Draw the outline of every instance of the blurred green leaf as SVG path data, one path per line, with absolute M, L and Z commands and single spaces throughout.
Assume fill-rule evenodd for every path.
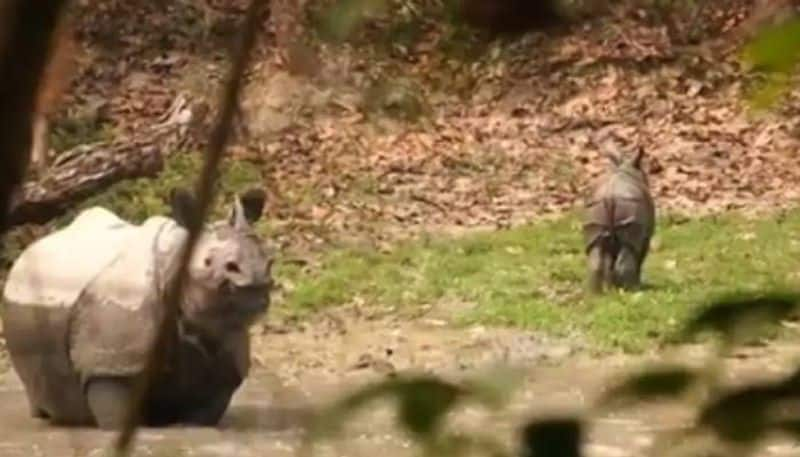
M 317 414 L 310 429 L 309 438 L 312 442 L 325 437 L 333 436 L 341 432 L 341 429 L 347 419 L 367 404 L 377 399 L 391 394 L 394 387 L 391 381 L 386 382 L 374 383 L 358 389 L 354 392 L 344 396 Z
M 796 367 L 793 373 L 778 381 L 754 383 L 730 391 L 705 407 L 700 414 L 700 423 L 711 428 L 722 438 L 729 441 L 741 443 L 752 442 L 773 431 L 782 431 L 800 436 L 800 417 L 796 406 L 800 396 L 800 367 Z
M 757 35 L 755 39 L 746 46 L 743 53 L 744 60 L 756 68 L 772 72 L 789 72 L 794 66 L 800 56 L 800 19 L 794 19 L 775 26 L 765 28 Z
M 436 442 L 436 436 L 440 430 L 440 426 L 446 415 L 461 401 L 469 399 L 474 400 L 488 407 L 497 406 L 507 399 L 514 383 L 517 379 L 515 370 L 495 370 L 493 378 L 483 377 L 467 380 L 461 384 L 450 383 L 432 375 L 400 376 L 363 387 L 348 395 L 344 396 L 317 414 L 309 434 L 309 441 L 314 441 L 340 433 L 342 426 L 350 416 L 374 400 L 381 398 L 395 398 L 398 403 L 398 418 L 401 424 L 420 441 Z
M 395 388 L 400 401 L 399 412 L 399 417 L 402 424 L 411 432 L 421 439 L 429 439 L 437 432 L 444 417 L 453 407 L 463 392 L 457 386 L 432 378 L 419 378 L 402 382 Z
M 735 390 L 723 396 L 703 409 L 700 415 L 699 424 L 712 428 L 721 439 L 736 443 L 749 443 L 761 438 L 768 430 L 767 412 L 769 407 L 784 397 L 782 393 L 772 384 L 756 384 Z
M 767 108 L 776 102 L 789 86 L 786 77 L 794 68 L 800 58 L 800 19 L 794 19 L 780 24 L 762 29 L 754 39 L 743 49 L 742 58 L 744 64 L 752 69 L 769 73 L 767 81 L 752 93 L 751 100 L 756 108 L 761 109 Z
M 578 418 L 566 418 L 555 418 L 539 421 L 534 421 L 527 424 L 522 431 L 522 444 L 521 457 L 579 457 L 583 436 L 583 425 Z
M 688 368 L 682 367 L 663 366 L 647 369 L 642 372 L 629 377 L 618 385 L 611 388 L 599 401 L 599 407 L 619 406 L 639 401 L 651 401 L 657 399 L 674 398 L 686 393 L 698 380 L 698 375 Z
M 719 300 L 702 311 L 688 323 L 684 330 L 687 335 L 694 335 L 706 331 L 718 332 L 728 339 L 732 339 L 745 330 L 751 330 L 766 323 L 774 323 L 783 318 L 787 317 L 795 308 L 800 298 L 799 294 L 792 292 L 776 292 L 751 296 L 735 295 L 723 298 Z

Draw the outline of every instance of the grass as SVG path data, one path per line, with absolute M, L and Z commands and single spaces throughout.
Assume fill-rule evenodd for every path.
M 689 316 L 714 297 L 728 293 L 783 288 L 797 280 L 800 243 L 800 208 L 780 215 L 755 220 L 732 214 L 686 221 L 662 217 L 644 272 L 646 290 L 630 293 L 619 292 L 593 298 L 584 293 L 585 263 L 578 220 L 573 214 L 557 220 L 500 231 L 476 233 L 460 237 L 435 237 L 396 245 L 390 254 L 359 247 L 333 248 L 323 255 L 319 266 L 309 270 L 288 262 L 277 264 L 277 277 L 288 289 L 279 307 L 286 313 L 303 313 L 360 300 L 366 303 L 411 308 L 424 304 L 446 304 L 456 322 L 518 326 L 560 335 L 578 334 L 586 337 L 600 349 L 611 348 L 638 351 L 668 339 Z M 166 199 L 172 186 L 192 184 L 184 177 L 196 175 L 201 162 L 198 154 L 180 153 L 171 155 L 160 178 L 126 181 L 83 203 L 78 210 L 94 205 L 105 206 L 131 222 L 140 222 L 150 215 L 167 213 Z M 213 217 L 223 217 L 233 194 L 263 182 L 258 167 L 243 161 L 227 161 L 219 178 L 222 198 L 218 198 Z M 270 218 L 263 218 L 258 227 L 265 236 L 271 235 Z M 58 221 L 57 225 L 68 223 L 75 215 L 75 210 Z M 23 243 L 8 252 L 18 252 Z
M 195 177 L 199 175 L 202 164 L 200 154 L 192 153 L 176 153 L 168 156 L 164 169 L 156 179 L 143 178 L 121 182 L 113 186 L 105 192 L 87 200 L 77 208 L 59 220 L 59 225 L 69 223 L 78 211 L 96 205 L 102 206 L 113 211 L 124 219 L 140 224 L 149 216 L 168 213 L 168 197 L 173 187 L 182 186 L 193 189 Z M 222 217 L 230 206 L 234 194 L 245 191 L 252 186 L 261 186 L 263 181 L 260 170 L 256 166 L 244 161 L 227 160 L 223 163 L 219 183 L 220 194 L 216 199 L 212 214 L 216 218 Z
M 65 226 L 71 222 L 80 211 L 96 205 L 109 209 L 124 219 L 134 223 L 141 223 L 148 217 L 158 214 L 165 215 L 169 213 L 168 200 L 171 188 L 182 185 L 192 190 L 194 183 L 194 177 L 198 176 L 201 165 L 201 155 L 197 153 L 175 153 L 168 156 L 164 169 L 156 179 L 143 178 L 119 182 L 100 194 L 84 201 L 75 208 L 53 221 L 52 225 L 56 228 Z M 220 194 L 216 197 L 211 219 L 226 217 L 235 193 L 243 192 L 253 186 L 262 186 L 263 178 L 258 167 L 245 161 L 229 161 L 223 163 L 219 182 Z M 4 273 L 3 269 L 9 267 L 26 246 L 44 233 L 32 234 L 24 227 L 15 227 L 7 233 L 5 247 L 0 258 L 0 277 Z M 262 218 L 257 224 L 257 230 L 266 236 L 270 236 L 272 228 L 269 220 Z
M 429 303 L 463 303 L 453 317 L 457 322 L 509 325 L 540 330 L 559 335 L 578 333 L 586 336 L 599 347 L 638 351 L 670 338 L 684 321 L 708 301 L 721 294 L 781 288 L 797 279 L 800 246 L 800 210 L 756 221 L 732 214 L 683 222 L 667 218 L 661 219 L 644 275 L 645 290 L 629 293 L 619 292 L 593 298 L 584 293 L 585 260 L 581 245 L 578 219 L 574 216 L 498 232 L 480 233 L 458 238 L 438 238 L 398 245 L 390 254 L 355 248 L 342 248 L 328 253 L 319 268 L 312 272 L 284 264 L 277 273 L 294 285 L 283 306 L 292 311 L 313 310 L 361 298 L 367 302 L 399 306 L 412 306 Z

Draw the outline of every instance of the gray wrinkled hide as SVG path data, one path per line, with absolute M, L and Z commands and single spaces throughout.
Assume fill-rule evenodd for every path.
M 641 285 L 641 270 L 649 250 L 649 245 L 654 232 L 655 216 L 654 203 L 650 194 L 648 181 L 641 167 L 643 153 L 641 149 L 634 157 L 625 161 L 612 157 L 613 169 L 601 179 L 588 201 L 584 217 L 583 229 L 585 246 L 588 258 L 589 287 L 592 292 L 598 292 L 609 286 L 630 289 Z
M 162 301 L 166 283 L 175 274 L 180 246 L 185 242 L 187 232 L 180 222 L 166 217 L 151 217 L 141 225 L 131 225 L 104 209 L 95 207 L 82 212 L 70 225 L 43 238 L 29 246 L 13 265 L 4 289 L 3 323 L 11 360 L 26 389 L 32 414 L 62 424 L 97 424 L 85 396 L 86 383 L 99 377 L 131 378 L 141 372 L 164 310 Z M 254 234 L 249 229 L 241 204 L 237 202 L 230 220 L 219 221 L 205 228 L 189 267 L 189 278 L 178 327 L 172 330 L 177 342 L 168 349 L 167 365 L 162 368 L 146 405 L 146 422 L 153 425 L 187 421 L 200 417 L 199 422 L 210 423 L 217 421 L 249 370 L 249 326 L 266 311 L 271 280 L 268 260 Z

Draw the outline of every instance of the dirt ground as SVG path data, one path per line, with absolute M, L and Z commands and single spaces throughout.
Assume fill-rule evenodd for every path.
M 515 330 L 483 328 L 454 328 L 439 319 L 365 315 L 339 310 L 295 324 L 274 325 L 255 337 L 253 373 L 238 393 L 220 427 L 150 429 L 141 431 L 134 456 L 297 456 L 307 417 L 314 406 L 323 404 L 334 395 L 390 373 L 411 370 L 458 376 L 489 368 L 498 362 L 529 366 L 524 384 L 516 393 L 507 411 L 489 412 L 467 405 L 451 418 L 460 431 L 480 430 L 513 443 L 515 426 L 532 417 L 585 411 L 607 382 L 637 364 L 655 359 L 656 355 L 592 357 L 580 344 L 551 340 L 532 333 Z M 13 371 L 7 371 L 0 382 L 0 429 L 4 435 L 0 443 L 0 456 L 99 456 L 114 435 L 94 430 L 55 428 L 28 417 L 21 386 Z M 587 456 L 618 457 L 646 455 L 656 433 L 685 425 L 691 417 L 691 410 L 672 403 L 634 408 L 623 413 L 593 418 L 585 449 Z M 368 456 L 380 451 L 384 457 L 414 455 L 414 444 L 392 426 L 391 411 L 378 405 L 348 424 L 345 439 L 318 445 L 316 456 Z M 728 360 L 730 381 L 776 376 L 791 368 L 798 352 L 795 344 L 783 343 L 744 350 Z M 688 345 L 656 356 L 678 361 L 702 363 L 706 348 Z M 760 456 L 799 455 L 800 446 L 776 439 L 765 444 Z

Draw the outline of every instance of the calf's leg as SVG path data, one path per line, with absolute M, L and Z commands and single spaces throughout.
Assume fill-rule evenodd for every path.
M 614 264 L 614 281 L 616 285 L 624 289 L 630 289 L 637 288 L 640 284 L 640 262 L 635 252 L 626 245 L 620 251 Z
M 603 291 L 604 287 L 608 285 L 608 278 L 610 267 L 609 257 L 608 253 L 604 251 L 602 245 L 599 244 L 591 248 L 588 254 L 588 277 L 589 289 L 591 293 L 599 293 Z

